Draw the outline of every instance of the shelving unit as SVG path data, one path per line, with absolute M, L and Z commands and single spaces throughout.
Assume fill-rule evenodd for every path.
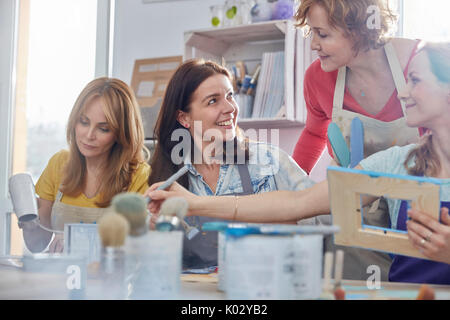
M 184 60 L 195 58 L 203 58 L 212 60 L 220 63 L 233 64 L 237 61 L 242 61 L 246 64 L 249 74 L 253 74 L 258 64 L 262 62 L 263 53 L 285 51 L 285 86 L 290 85 L 285 90 L 284 106 L 284 112 L 278 114 L 276 118 L 241 118 L 237 124 L 243 129 L 280 129 L 280 146 L 290 154 L 304 126 L 306 112 L 303 99 L 303 72 L 312 60 L 311 49 L 309 45 L 309 40 L 304 40 L 300 30 L 295 31 L 292 21 L 284 20 L 273 20 L 269 21 L 233 27 L 212 28 L 188 31 L 184 33 Z

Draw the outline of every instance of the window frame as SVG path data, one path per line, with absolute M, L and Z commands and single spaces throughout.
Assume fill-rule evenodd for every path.
M 0 66 L 5 72 L 0 73 L 0 256 L 10 255 L 11 245 L 11 216 L 13 209 L 9 193 L 8 180 L 12 172 L 14 112 L 15 111 L 16 77 L 17 37 L 18 33 L 20 0 L 0 0 L 0 46 L 2 49 L 0 53 Z M 95 67 L 95 77 L 106 76 L 111 76 L 112 72 L 114 25 L 114 16 L 115 0 L 97 0 L 96 54 Z

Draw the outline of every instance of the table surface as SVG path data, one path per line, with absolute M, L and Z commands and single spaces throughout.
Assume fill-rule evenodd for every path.
M 4 300 L 13 299 L 18 299 L 22 300 L 31 299 L 36 299 L 40 300 L 53 299 L 57 300 L 64 299 L 68 299 L 67 281 L 68 275 L 64 274 L 34 273 L 24 271 L 20 267 L 6 266 L 2 265 L 0 268 L 0 299 Z M 404 300 L 416 299 L 421 285 L 417 284 L 396 283 L 388 282 L 381 282 L 379 289 L 369 289 L 364 281 L 346 280 L 342 280 L 342 286 L 346 293 L 346 298 L 350 300 L 382 300 L 386 299 L 393 300 L 399 299 Z M 183 300 L 223 300 L 227 298 L 225 292 L 217 290 L 217 273 L 211 274 L 185 274 L 181 275 L 181 285 L 178 299 Z M 439 286 L 433 285 L 429 287 L 434 289 L 436 299 L 450 300 L 450 286 Z M 89 294 L 89 287 L 97 284 L 98 280 L 92 279 L 88 279 L 87 284 L 88 292 L 85 299 L 98 299 L 100 298 Z

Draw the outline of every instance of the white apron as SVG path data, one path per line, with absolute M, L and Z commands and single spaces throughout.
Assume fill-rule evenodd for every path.
M 390 122 L 385 122 L 375 119 L 350 111 L 344 110 L 343 105 L 345 90 L 345 81 L 347 69 L 345 66 L 339 69 L 334 94 L 332 116 L 332 121 L 337 124 L 346 140 L 348 147 L 350 145 L 351 122 L 355 116 L 360 119 L 363 125 L 364 135 L 364 158 L 365 158 L 379 151 L 384 150 L 395 145 L 402 146 L 417 142 L 419 138 L 419 132 L 417 128 L 408 127 L 406 123 L 405 102 L 401 101 L 402 108 L 404 117 L 398 119 Z M 387 43 L 384 47 L 388 60 L 397 91 L 398 93 L 407 85 L 398 59 L 391 43 Z
M 336 123 L 340 129 L 348 145 L 350 145 L 351 122 L 355 116 L 360 119 L 363 125 L 364 135 L 364 156 L 365 158 L 379 151 L 384 150 L 395 145 L 401 146 L 417 142 L 419 138 L 419 132 L 417 128 L 408 127 L 406 123 L 405 103 L 401 102 L 404 117 L 398 119 L 390 122 L 385 122 L 343 109 L 343 104 L 345 89 L 346 66 L 339 69 L 334 95 L 332 117 L 332 121 Z M 333 251 L 340 249 L 345 252 L 344 279 L 366 280 L 368 276 L 366 271 L 369 265 L 376 265 L 380 267 L 382 281 L 387 281 L 391 260 L 390 255 L 380 252 L 357 248 L 341 246 L 335 246 L 331 237 L 326 237 L 325 246 L 325 251 Z M 389 227 L 390 223 L 389 218 L 387 204 L 384 199 L 380 198 L 371 205 L 370 210 L 366 207 L 369 213 L 364 215 L 364 223 L 381 227 Z M 387 43 L 384 47 L 388 60 L 397 91 L 400 92 L 406 85 L 404 75 L 394 49 L 391 43 Z M 319 221 L 326 224 L 331 222 L 330 217 L 319 216 Z

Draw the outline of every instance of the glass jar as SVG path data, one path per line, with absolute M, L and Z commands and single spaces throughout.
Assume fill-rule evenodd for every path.
M 224 21 L 224 5 L 220 4 L 216 5 L 210 6 L 211 21 L 211 26 L 216 27 L 222 27 L 224 24 L 223 19 Z

